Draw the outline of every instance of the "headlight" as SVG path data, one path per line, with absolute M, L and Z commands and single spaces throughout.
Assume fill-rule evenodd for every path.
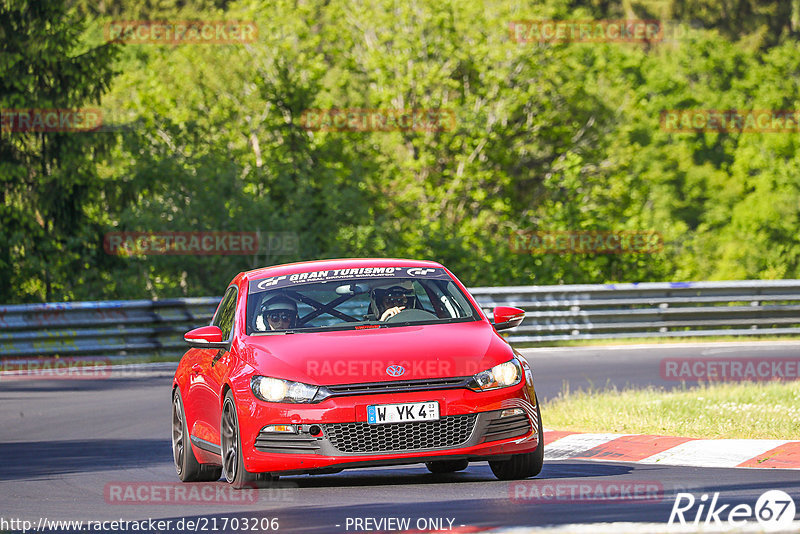
M 267 402 L 302 403 L 311 403 L 320 387 L 297 382 L 288 381 L 280 379 L 262 376 L 254 376 L 251 380 L 251 389 L 256 397 Z
M 521 381 L 523 374 L 522 368 L 519 362 L 515 359 L 497 365 L 489 369 L 475 374 L 467 386 L 474 391 L 483 391 L 496 389 L 513 386 L 517 384 Z

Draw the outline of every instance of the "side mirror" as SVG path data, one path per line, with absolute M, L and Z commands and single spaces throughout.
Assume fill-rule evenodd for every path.
M 493 325 L 497 331 L 516 327 L 522 322 L 525 316 L 524 310 L 515 307 L 499 306 L 494 308 L 493 313 Z
M 197 348 L 218 349 L 228 348 L 228 343 L 223 341 L 221 329 L 217 326 L 206 326 L 194 329 L 188 332 L 184 336 L 184 340 L 192 346 Z

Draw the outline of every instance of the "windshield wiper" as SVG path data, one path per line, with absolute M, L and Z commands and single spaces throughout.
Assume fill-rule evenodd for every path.
M 274 335 L 293 334 L 297 332 L 294 330 L 278 330 L 276 331 L 256 331 L 249 334 L 252 336 L 269 336 Z

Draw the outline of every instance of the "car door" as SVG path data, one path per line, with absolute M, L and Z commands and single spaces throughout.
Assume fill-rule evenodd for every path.
M 195 360 L 191 368 L 190 379 L 190 394 L 197 409 L 197 415 L 192 431 L 192 436 L 218 446 L 220 445 L 221 391 L 226 372 L 230 363 L 230 353 L 228 349 L 198 349 L 199 355 Z M 219 327 L 222 332 L 222 339 L 230 343 L 233 334 L 238 291 L 235 286 L 230 286 L 226 292 L 216 312 L 211 324 Z

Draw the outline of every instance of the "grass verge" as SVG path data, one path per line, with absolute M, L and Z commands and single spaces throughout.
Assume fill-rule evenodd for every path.
M 788 382 L 771 382 L 715 383 L 669 391 L 657 388 L 567 392 L 552 400 L 542 404 L 542 417 L 545 428 L 584 432 L 603 432 L 665 435 L 702 438 L 771 439 L 800 439 L 800 381 Z

